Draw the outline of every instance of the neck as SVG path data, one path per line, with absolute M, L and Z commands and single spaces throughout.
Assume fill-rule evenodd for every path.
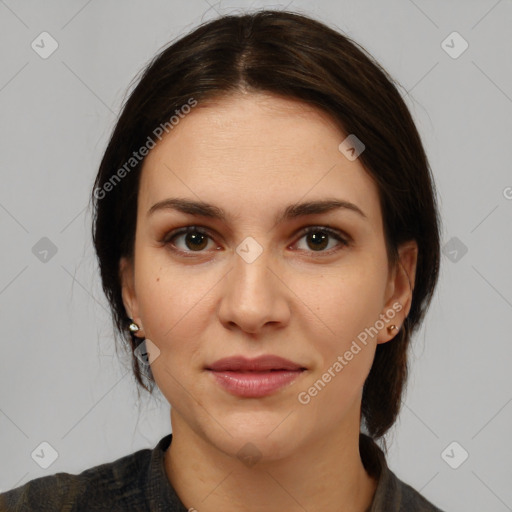
M 165 455 L 165 469 L 171 484 L 185 506 L 190 510 L 201 512 L 249 510 L 253 512 L 271 512 L 317 510 L 342 512 L 365 512 L 371 505 L 377 484 L 365 471 L 359 454 L 359 428 L 345 429 L 341 428 L 329 435 L 316 437 L 289 456 L 275 460 L 266 460 L 264 456 L 256 463 L 252 465 L 242 463 L 239 459 L 228 455 L 191 430 L 177 413 L 171 413 L 173 432 L 172 443 Z

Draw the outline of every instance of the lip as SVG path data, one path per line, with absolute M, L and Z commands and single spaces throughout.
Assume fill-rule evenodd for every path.
M 289 360 L 273 355 L 265 355 L 253 359 L 249 359 L 242 356 L 237 356 L 221 359 L 205 368 L 214 376 L 217 383 L 221 385 L 225 390 L 234 395 L 247 398 L 257 398 L 270 395 L 295 381 L 306 368 Z
M 250 359 L 243 356 L 235 356 L 221 359 L 206 367 L 208 370 L 217 371 L 238 371 L 242 372 L 246 371 L 259 372 L 273 370 L 299 370 L 304 368 L 300 365 L 291 361 L 275 355 L 263 355 L 256 358 Z

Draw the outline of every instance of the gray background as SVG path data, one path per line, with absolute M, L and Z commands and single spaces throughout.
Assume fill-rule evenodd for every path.
M 0 322 L 2 327 L 0 369 L 0 490 L 7 490 L 40 476 L 63 471 L 74 473 L 153 445 L 170 430 L 168 405 L 160 393 L 138 400 L 127 357 L 116 355 L 106 301 L 102 293 L 90 236 L 91 215 L 86 207 L 96 170 L 126 90 L 133 77 L 165 43 L 218 14 L 265 6 L 285 7 L 265 2 L 162 1 L 0 1 L 0 173 Z M 296 0 L 287 5 L 339 28 L 367 48 L 401 84 L 403 94 L 420 129 L 438 187 L 443 227 L 443 254 L 441 280 L 430 311 L 411 351 L 411 376 L 400 419 L 389 437 L 389 464 L 396 474 L 446 511 L 512 511 L 512 444 L 510 437 L 512 414 L 511 333 L 512 325 L 512 174 L 511 170 L 512 110 L 512 1 L 332 1 L 302 2 Z M 30 45 L 45 30 L 58 42 L 58 49 L 44 60 Z M 48 469 L 41 468 L 30 455 L 46 440 L 59 454 Z M 446 37 L 456 30 L 470 46 L 457 59 L 449 55 L 462 49 L 462 40 Z M 470 455 L 456 470 L 449 466 L 461 463 L 464 449 Z M 41 252 L 54 244 L 57 253 Z M 443 452 L 454 440 L 459 444 Z

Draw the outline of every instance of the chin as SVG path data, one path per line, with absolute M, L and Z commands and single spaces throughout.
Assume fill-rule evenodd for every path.
M 296 425 L 292 417 L 283 412 L 282 414 L 246 415 L 237 414 L 237 421 L 229 421 L 224 415 L 225 419 L 222 423 L 223 428 L 211 430 L 211 423 L 203 431 L 209 442 L 218 449 L 231 457 L 236 457 L 248 465 L 253 461 L 276 461 L 290 456 L 300 449 L 302 444 L 305 440 L 305 431 L 304 426 Z

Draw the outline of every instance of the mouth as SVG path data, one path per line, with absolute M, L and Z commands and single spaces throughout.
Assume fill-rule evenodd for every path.
M 281 371 L 285 370 L 290 371 L 305 369 L 303 366 L 287 359 L 273 355 L 264 355 L 259 357 L 251 359 L 240 356 L 235 356 L 221 359 L 206 367 L 207 370 L 216 371 L 251 372 L 258 372 Z
M 252 398 L 258 398 L 270 395 L 291 384 L 308 368 L 289 360 L 274 355 L 266 355 L 253 359 L 248 359 L 242 356 L 236 356 L 219 360 L 205 368 L 214 378 L 216 383 L 229 393 L 239 397 Z

